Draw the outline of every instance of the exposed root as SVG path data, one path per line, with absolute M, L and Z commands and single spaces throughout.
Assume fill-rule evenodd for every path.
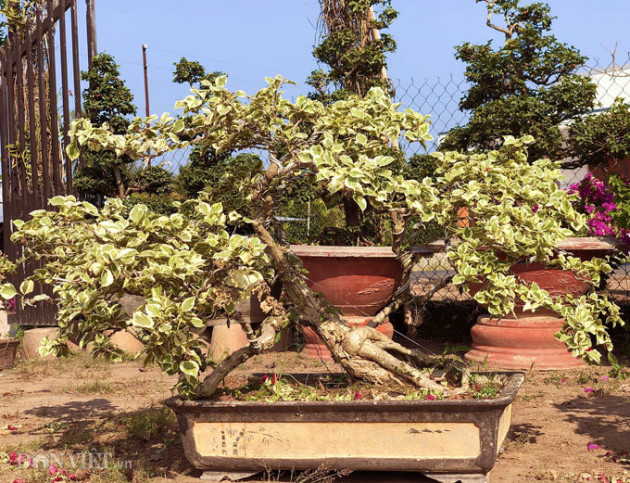
M 371 362 L 378 367 L 385 369 L 389 380 L 404 386 L 403 381 L 421 387 L 436 391 L 446 392 L 445 387 L 435 382 L 425 373 L 407 362 L 400 359 L 388 352 L 384 347 L 392 348 L 397 345 L 382 334 L 375 330 L 368 327 L 361 327 L 353 330 L 346 335 L 342 343 L 343 351 L 351 357 L 343 362 L 344 367 L 355 364 L 354 357 L 358 357 Z M 369 372 L 362 377 L 369 380 L 373 379 L 372 374 Z M 377 377 L 382 378 L 380 369 L 377 373 Z M 366 369 L 366 364 L 362 364 L 362 372 Z

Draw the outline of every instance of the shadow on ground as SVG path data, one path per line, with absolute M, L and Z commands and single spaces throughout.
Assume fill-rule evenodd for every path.
M 577 397 L 556 405 L 563 414 L 566 421 L 575 424 L 579 433 L 589 435 L 593 441 L 610 451 L 622 452 L 630 450 L 630 441 L 627 434 L 630 429 L 630 405 L 627 396 L 611 395 L 604 395 L 600 397 Z

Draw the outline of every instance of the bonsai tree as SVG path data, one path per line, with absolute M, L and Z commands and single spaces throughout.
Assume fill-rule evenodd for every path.
M 173 82 L 180 84 L 189 84 L 190 88 L 192 88 L 197 85 L 203 80 L 213 81 L 218 77 L 226 74 L 219 71 L 215 71 L 211 73 L 207 73 L 203 65 L 197 61 L 190 61 L 183 56 L 179 61 L 174 63 L 175 70 L 173 73 Z
M 112 56 L 105 53 L 101 53 L 93 57 L 89 71 L 80 73 L 82 80 L 87 81 L 89 86 L 83 92 L 83 105 L 86 116 L 93 123 L 99 125 L 107 122 L 114 132 L 120 134 L 125 132 L 130 123 L 129 116 L 136 114 L 137 110 L 133 102 L 133 96 L 121 78 L 118 68 Z M 78 193 L 99 193 L 103 196 L 117 196 L 123 200 L 127 194 L 127 184 L 129 180 L 126 172 L 128 167 L 136 160 L 129 157 L 117 157 L 113 151 L 96 150 L 86 150 L 84 165 L 79 167 L 74 178 L 75 187 Z
M 530 149 L 528 154 L 531 161 L 547 156 L 554 160 L 565 158 L 567 154 L 560 128 L 564 122 L 590 112 L 594 107 L 596 87 L 590 78 L 578 75 L 576 71 L 586 60 L 576 48 L 560 42 L 551 33 L 553 18 L 546 3 L 534 3 L 521 6 L 519 0 L 476 0 L 485 2 L 487 9 L 486 25 L 504 36 L 503 44 L 495 48 L 491 40 L 481 45 L 473 45 L 467 42 L 457 47 L 456 57 L 467 64 L 465 76 L 471 87 L 460 103 L 460 109 L 470 111 L 470 118 L 467 124 L 450 131 L 441 146 L 443 150 L 493 149 L 501 143 L 503 135 L 533 135 L 537 141 Z
M 87 146 L 145 160 L 192 145 L 221 152 L 257 148 L 268 156 L 264 171 L 239 188 L 249 217 L 208 202 L 208 195 L 181 203 L 173 215 L 159 215 L 140 204 L 127 211 L 119 199 L 110 199 L 102 210 L 68 196 L 50 199 L 53 210 L 34 212 L 28 221 L 17 222 L 13 241 L 23 243 L 26 257 L 46 262 L 18 288 L 28 304 L 35 282 L 52 285 L 58 312 L 59 336 L 45 345 L 46 352 L 67 353 L 67 338 L 94 343 L 94 353 L 118 356 L 102 332 L 107 329 L 132 331 L 146 344 L 142 354 L 147 363 L 156 363 L 167 373 L 180 375 L 178 388 L 184 396 L 209 397 L 228 373 L 248 358 L 272 346 L 277 332 L 288 323 L 309 324 L 320 336 L 338 362 L 352 378 L 450 395 L 466 388 L 467 376 L 459 361 L 403 347 L 372 328 L 405 301 L 404 291 L 372 319 L 368 327 L 352 328 L 346 325 L 338 310 L 306 284 L 300 261 L 273 233 L 274 211 L 280 191 L 307 170 L 332 193 L 348 188 L 359 207 L 390 215 L 392 222 L 392 246 L 404 266 L 403 285 L 407 281 L 413 264 L 409 249 L 415 236 L 404 221 L 411 216 L 441 224 L 447 232 L 447 255 L 457 273 L 453 282 L 465 288 L 467 283 L 484 281 L 484 287 L 474 296 L 498 316 L 513 311 L 515 296 L 526 302 L 526 309 L 552 308 L 566 319 L 566 329 L 558 335 L 576 355 L 597 362 L 601 349 L 612 349 L 606 327 L 621 323 L 616 305 L 594 292 L 578 298 L 555 299 L 534 284 L 526 284 L 509 273 L 509 266 L 524 257 L 572 269 L 595 287 L 609 267 L 603 259 L 585 262 L 553 249 L 561 238 L 586 230 L 585 217 L 572 209 L 575 196 L 557 188 L 558 165 L 547 159 L 528 163 L 527 149 L 535 140 L 507 136 L 500 149 L 478 154 L 445 153 L 436 155 L 436 176 L 415 180 L 391 173 L 392 157 L 379 154 L 384 141 L 404 137 L 407 142 L 424 144 L 430 137 L 427 117 L 410 110 L 400 111 L 381 88 L 372 88 L 364 98 L 355 97 L 327 105 L 301 96 L 294 103 L 282 97 L 283 78 L 268 79 L 269 85 L 252 96 L 227 90 L 225 76 L 209 82 L 175 105 L 183 109 L 183 118 L 135 119 L 125 134 L 115 134 L 109 125 L 95 126 L 86 118 L 74 122 L 69 155 L 76 157 Z M 216 365 L 203 354 L 198 334 L 205 329 L 205 321 L 221 310 L 243 326 L 250 343 Z M 266 318 L 257 332 L 234 310 L 237 302 L 253 292 L 259 296 Z M 128 317 L 118 302 L 126 293 L 143 296 L 146 302 Z M 464 228 L 457 225 L 457 209 L 474 206 L 476 225 Z M 280 278 L 290 305 L 271 296 L 270 284 Z M 227 224 L 247 224 L 254 233 L 248 237 L 226 229 Z M 0 293 L 7 300 L 19 294 L 15 287 L 5 283 Z M 432 372 L 433 368 L 446 366 L 447 371 Z

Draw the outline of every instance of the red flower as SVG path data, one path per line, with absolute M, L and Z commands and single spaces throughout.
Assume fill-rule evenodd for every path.
M 8 424 L 6 428 L 8 430 L 14 432 L 12 431 L 17 431 L 18 429 L 18 428 L 9 424 Z
M 436 397 L 434 395 L 430 394 L 428 395 L 427 396 L 427 400 L 435 400 Z
M 354 398 L 354 400 L 358 400 L 362 399 L 362 396 L 359 391 L 355 391 L 354 394 L 353 400 Z

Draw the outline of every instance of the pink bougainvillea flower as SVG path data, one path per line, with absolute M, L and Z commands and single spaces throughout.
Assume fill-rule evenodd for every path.
M 601 446 L 592 442 L 589 442 L 587 446 L 587 449 L 590 451 L 597 450 L 595 449 L 600 449 Z
M 58 467 L 56 465 L 52 464 L 49 467 L 48 471 L 48 475 L 56 475 L 59 471 Z
M 11 451 L 9 454 L 9 461 L 10 463 L 14 463 L 17 459 L 17 453 L 15 451 Z
M 360 392 L 355 390 L 353 398 L 354 400 L 358 400 L 362 399 L 362 396 Z
M 561 380 L 562 384 L 563 383 L 567 382 L 567 378 L 565 377 L 564 376 Z
M 585 389 L 584 387 L 584 392 L 587 393 L 593 392 L 594 390 L 594 388 L 590 387 L 586 387 Z
M 602 375 L 601 378 L 602 381 L 607 381 L 608 379 L 607 375 Z
M 428 396 L 427 394 L 427 399 L 430 400 L 435 400 L 436 397 L 434 395 L 430 394 Z

